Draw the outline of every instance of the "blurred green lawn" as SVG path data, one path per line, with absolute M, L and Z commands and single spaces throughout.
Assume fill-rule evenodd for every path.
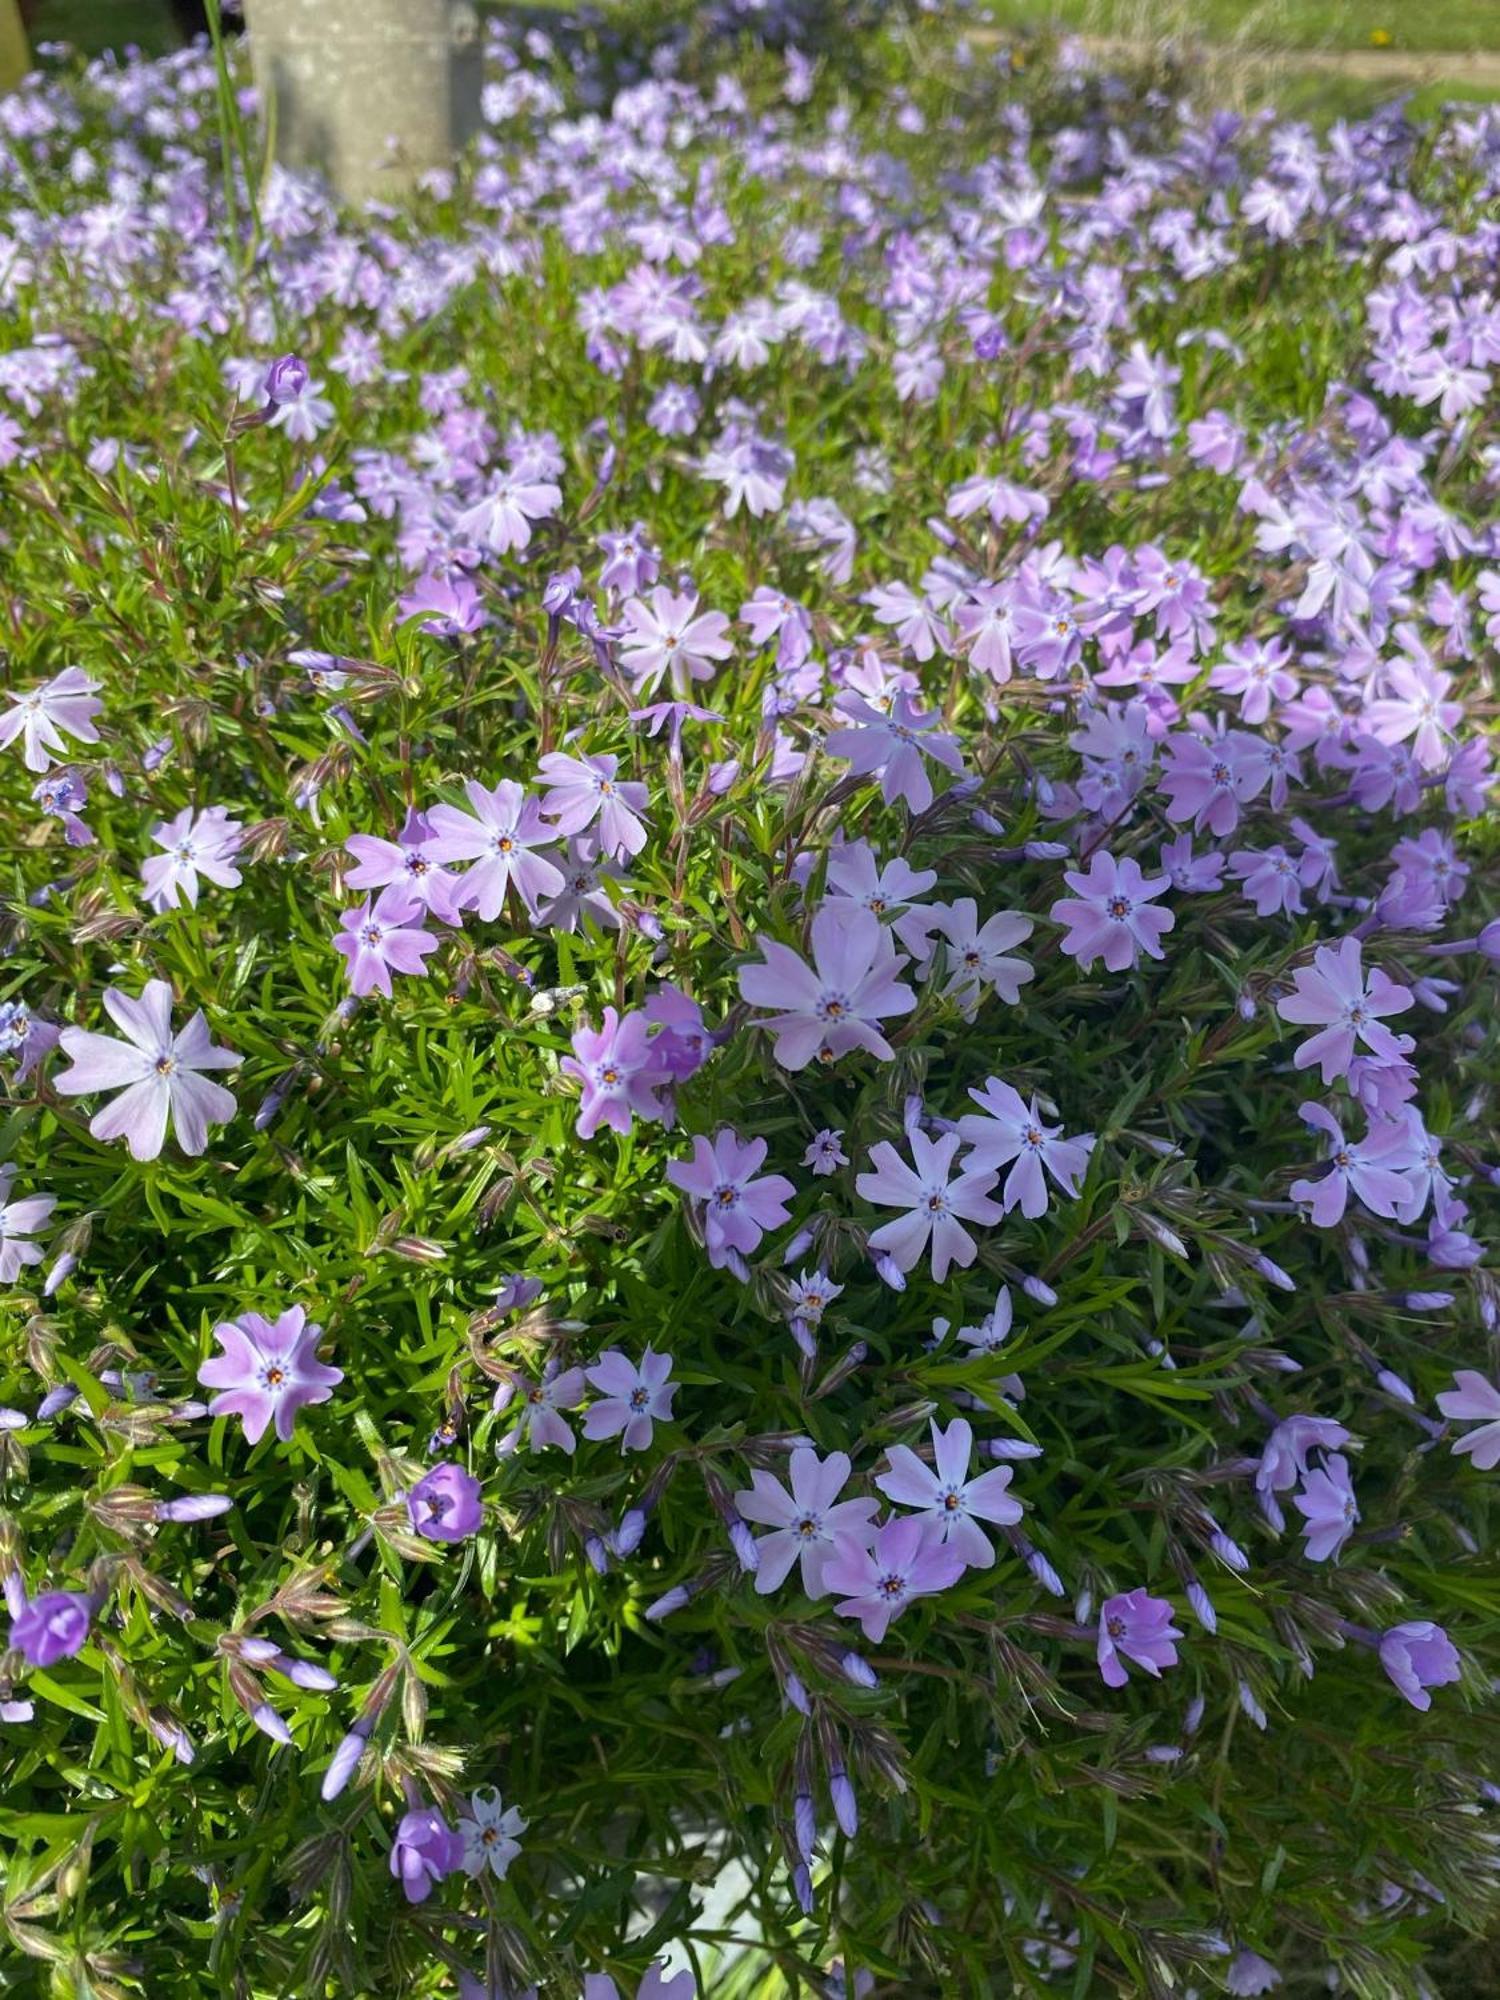
M 998 26 L 1036 26 L 1050 20 L 1074 30 L 1105 36 L 1149 36 L 1159 26 L 1191 29 L 1206 40 L 1264 42 L 1288 49 L 1367 50 L 1380 47 L 1425 52 L 1500 51 L 1500 0 L 1306 0 L 1156 0 L 987 0 L 987 11 Z

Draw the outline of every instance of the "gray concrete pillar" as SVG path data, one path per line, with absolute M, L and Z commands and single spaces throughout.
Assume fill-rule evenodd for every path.
M 445 167 L 480 123 L 481 49 L 478 17 L 469 0 L 247 0 L 246 15 L 254 74 L 264 102 L 274 102 L 277 159 L 289 167 L 321 173 L 347 200 L 398 199 L 429 169 Z

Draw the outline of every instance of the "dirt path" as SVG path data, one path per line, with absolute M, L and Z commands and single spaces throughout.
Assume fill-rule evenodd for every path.
M 1320 72 L 1361 81 L 1391 84 L 1395 89 L 1447 81 L 1500 92 L 1500 52 L 1303 49 L 1285 46 L 1259 48 L 1249 40 L 1243 43 L 1206 43 L 1211 53 L 1251 67 Z M 1148 56 L 1155 44 L 1126 37 L 1069 36 L 1102 61 L 1138 61 Z M 1005 30 L 985 29 L 983 39 L 1003 40 Z M 978 31 L 970 30 L 971 39 L 980 39 Z

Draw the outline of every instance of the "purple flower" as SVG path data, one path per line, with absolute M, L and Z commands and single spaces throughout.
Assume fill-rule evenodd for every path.
M 903 690 L 896 692 L 888 715 L 851 691 L 840 695 L 833 706 L 852 725 L 831 731 L 824 746 L 829 756 L 849 761 L 853 775 L 864 777 L 880 774 L 882 796 L 888 804 L 904 798 L 912 814 L 924 812 L 933 802 L 933 788 L 923 760 L 926 755 L 953 772 L 963 772 L 963 760 L 956 739 L 937 730 L 940 715 L 919 711 L 913 698 Z
M 1164 747 L 1165 762 L 1159 783 L 1168 800 L 1167 817 L 1174 822 L 1192 819 L 1196 832 L 1208 831 L 1221 838 L 1231 833 L 1239 821 L 1240 809 L 1262 790 L 1270 777 L 1263 742 L 1243 731 L 1231 730 L 1210 739 L 1188 732 L 1171 735 Z
M 494 475 L 482 497 L 459 513 L 453 525 L 460 536 L 471 540 L 492 554 L 500 555 L 529 547 L 533 522 L 553 515 L 562 503 L 562 490 L 548 479 L 525 478 L 516 473 Z
M 483 1522 L 483 1506 L 479 1481 L 458 1464 L 446 1462 L 434 1466 L 407 1492 L 406 1501 L 411 1529 L 427 1540 L 454 1543 L 473 1535 Z
M 1238 1950 L 1224 1974 L 1226 1992 L 1236 1996 L 1255 1996 L 1264 1994 L 1281 1985 L 1281 1976 L 1275 1967 L 1254 1951 L 1244 1947 Z
M 1455 1440 L 1451 1449 L 1457 1454 L 1471 1454 L 1475 1469 L 1487 1471 L 1500 1464 L 1500 1389 L 1475 1370 L 1459 1370 L 1454 1373 L 1455 1388 L 1438 1394 L 1436 1401 L 1439 1409 L 1448 1419 L 1477 1420 L 1480 1426 Z M 0 1209 L 0 1224 L 4 1211 Z
M 1174 1641 L 1184 1635 L 1171 1624 L 1173 1612 L 1170 1603 L 1150 1596 L 1144 1587 L 1106 1599 L 1100 1610 L 1096 1655 L 1103 1680 L 1114 1689 L 1125 1685 L 1129 1675 L 1122 1656 L 1153 1677 L 1159 1677 L 1161 1669 L 1178 1664 Z
M 1342 1219 L 1351 1191 L 1373 1215 L 1391 1218 L 1410 1203 L 1412 1194 L 1411 1169 L 1419 1164 L 1420 1154 L 1405 1121 L 1374 1119 L 1362 1140 L 1349 1141 L 1331 1111 L 1311 1100 L 1299 1106 L 1302 1120 L 1329 1135 L 1329 1154 L 1322 1173 L 1294 1181 L 1289 1190 L 1292 1200 L 1309 1203 L 1312 1220 L 1317 1227 L 1333 1227 Z
M 15 1201 L 9 1199 L 15 1170 L 12 1164 L 0 1165 L 0 1284 L 13 1284 L 23 1268 L 40 1264 L 44 1253 L 41 1246 L 30 1239 L 47 1223 L 57 1203 L 53 1196 L 34 1196 Z
M 836 1538 L 834 1552 L 824 1565 L 823 1580 L 828 1591 L 844 1593 L 834 1608 L 840 1615 L 858 1618 L 867 1639 L 879 1644 L 891 1623 L 915 1598 L 940 1592 L 958 1580 L 966 1567 L 960 1552 L 942 1541 L 941 1533 L 922 1518 L 910 1516 L 890 1521 L 875 1531 L 871 1542 L 843 1533 Z
M 584 1435 L 590 1440 L 600 1440 L 621 1434 L 621 1450 L 644 1450 L 651 1445 L 654 1421 L 671 1422 L 672 1402 L 677 1386 L 671 1379 L 672 1356 L 658 1354 L 647 1346 L 637 1367 L 620 1350 L 607 1350 L 585 1374 L 588 1381 L 605 1398 L 590 1407 L 584 1419 Z
M 254 1312 L 243 1313 L 238 1320 L 218 1323 L 212 1333 L 224 1351 L 201 1364 L 196 1378 L 203 1385 L 220 1391 L 208 1405 L 211 1416 L 240 1415 L 248 1443 L 256 1445 L 274 1418 L 276 1434 L 283 1443 L 291 1440 L 297 1412 L 302 1406 L 326 1402 L 344 1375 L 338 1368 L 317 1361 L 316 1352 L 322 1327 L 308 1321 L 301 1305 L 290 1307 L 273 1322 Z
M 1341 1454 L 1327 1456 L 1322 1467 L 1308 1472 L 1301 1491 L 1295 1495 L 1293 1503 L 1305 1518 L 1305 1553 L 1311 1561 L 1323 1561 L 1337 1557 L 1360 1517 L 1347 1461 Z
M 980 1520 L 1011 1526 L 1022 1518 L 1023 1506 L 1007 1491 L 1013 1472 L 1007 1464 L 968 1478 L 973 1430 L 965 1419 L 956 1419 L 945 1432 L 934 1419 L 931 1427 L 935 1469 L 929 1467 L 909 1448 L 900 1444 L 887 1449 L 888 1470 L 873 1482 L 894 1503 L 919 1509 L 921 1518 L 971 1567 L 991 1568 L 995 1559 L 992 1543 L 979 1525 Z
M 433 807 L 428 816 L 433 836 L 426 846 L 430 858 L 439 861 L 466 860 L 476 864 L 464 874 L 457 899 L 463 907 L 474 907 L 487 922 L 499 917 L 512 882 L 533 919 L 540 900 L 556 896 L 565 887 L 565 877 L 545 851 L 555 832 L 543 819 L 540 804 L 513 781 L 504 780 L 490 792 L 473 779 L 465 784 L 473 813 L 443 803 Z
M 1118 862 L 1106 852 L 1094 853 L 1087 872 L 1065 870 L 1064 879 L 1076 897 L 1059 899 L 1051 905 L 1050 916 L 1067 927 L 1069 934 L 1059 941 L 1062 952 L 1077 959 L 1081 970 L 1088 971 L 1101 956 L 1109 971 L 1122 971 L 1136 965 L 1142 951 L 1158 961 L 1164 957 L 1159 940 L 1176 925 L 1172 912 L 1152 906 L 1171 885 L 1169 876 L 1145 877 L 1136 861 L 1128 857 Z
M 598 821 L 597 835 L 601 851 L 615 859 L 637 854 L 646 844 L 646 829 L 639 815 L 645 810 L 648 794 L 644 783 L 617 780 L 618 758 L 611 755 L 576 756 L 554 751 L 539 758 L 539 780 L 548 788 L 540 808 L 562 835 L 574 836 Z
M 1008 1004 L 1018 1004 L 1021 987 L 1035 978 L 1034 968 L 1023 959 L 1006 955 L 1010 947 L 1027 939 L 1035 928 L 1032 919 L 1013 911 L 1000 911 L 979 925 L 976 901 L 965 897 L 947 905 L 938 905 L 929 913 L 931 928 L 942 936 L 948 976 L 942 993 L 955 1000 L 967 1018 L 972 1019 L 987 987 Z
M 25 1602 L 12 1618 L 9 1643 L 21 1652 L 31 1668 L 47 1669 L 62 1659 L 75 1656 L 88 1639 L 92 1609 L 89 1597 L 78 1593 L 57 1591 L 44 1593 Z
M 270 364 L 263 379 L 262 390 L 268 401 L 273 404 L 296 401 L 305 393 L 309 385 L 309 372 L 306 363 L 294 354 L 288 353 L 280 356 Z
M 623 605 L 625 624 L 620 663 L 637 696 L 651 693 L 666 674 L 676 695 L 685 696 L 693 682 L 712 678 L 716 663 L 728 658 L 732 650 L 727 615 L 718 611 L 699 613 L 697 593 L 676 594 L 661 586 L 652 590 L 650 603 L 634 597 Z
M 481 629 L 489 622 L 476 586 L 466 577 L 428 573 L 398 599 L 398 611 L 403 620 L 422 617 L 421 631 L 435 636 L 452 637 L 471 634 Z
M 0 717 L 0 749 L 21 738 L 25 765 L 32 772 L 46 772 L 52 760 L 51 752 L 66 757 L 67 749 L 60 731 L 89 743 L 100 741 L 93 721 L 104 705 L 93 693 L 100 684 L 79 667 L 68 667 L 41 686 L 22 693 L 8 692 L 12 710 Z
M 439 921 L 456 925 L 463 920 L 458 898 L 462 879 L 439 865 L 427 852 L 432 834 L 426 815 L 410 809 L 396 842 L 364 834 L 352 834 L 345 840 L 345 850 L 354 856 L 358 865 L 345 876 L 347 887 L 364 891 L 396 887 L 404 889 L 408 898 L 426 907 Z
M 1379 1655 L 1382 1666 L 1397 1689 L 1413 1707 L 1426 1712 L 1431 1707 L 1429 1688 L 1457 1682 L 1461 1673 L 1459 1654 L 1443 1629 L 1429 1620 L 1409 1621 L 1387 1630 L 1380 1638 Z
M 1262 1511 L 1278 1533 L 1284 1525 L 1284 1518 L 1274 1496 L 1292 1488 L 1308 1471 L 1308 1455 L 1313 1449 L 1331 1453 L 1350 1441 L 1350 1432 L 1335 1420 L 1296 1414 L 1277 1424 L 1269 1435 L 1256 1471 L 1255 1484 Z
M 816 1599 L 829 1592 L 824 1572 L 840 1535 L 859 1542 L 873 1532 L 872 1524 L 880 1503 L 870 1497 L 841 1501 L 837 1498 L 850 1477 L 851 1463 L 847 1455 L 836 1451 L 823 1460 L 810 1448 L 800 1447 L 791 1453 L 789 1464 L 790 1492 L 768 1471 L 752 1469 L 752 1489 L 734 1494 L 734 1505 L 744 1519 L 774 1530 L 757 1541 L 756 1591 L 763 1596 L 777 1590 L 795 1564 L 800 1563 L 802 1586 L 808 1597 Z
M 741 1259 L 753 1253 L 765 1232 L 788 1221 L 787 1201 L 796 1193 L 792 1182 L 779 1175 L 755 1177 L 768 1152 L 765 1139 L 742 1140 L 730 1128 L 721 1128 L 711 1141 L 701 1134 L 694 1139 L 692 1159 L 671 1161 L 666 1166 L 667 1181 L 702 1204 L 702 1227 L 711 1265 L 722 1269 L 734 1255 Z
M 127 1040 L 70 1027 L 61 1031 L 60 1044 L 74 1066 L 56 1078 L 56 1088 L 66 1096 L 119 1089 L 121 1095 L 93 1116 L 88 1129 L 101 1142 L 123 1137 L 136 1160 L 155 1159 L 163 1148 L 170 1118 L 183 1152 L 197 1156 L 206 1149 L 208 1125 L 232 1119 L 236 1106 L 232 1092 L 201 1075 L 203 1070 L 235 1068 L 240 1059 L 234 1051 L 213 1043 L 203 1014 L 198 1011 L 174 1038 L 171 1027 L 172 990 L 166 981 L 151 980 L 136 1001 L 114 987 L 104 993 L 104 1006 Z
M 801 1070 L 815 1058 L 827 1065 L 857 1047 L 888 1061 L 895 1053 L 875 1023 L 884 1018 L 905 1014 L 916 1007 L 916 996 L 897 976 L 908 961 L 896 953 L 888 931 L 873 913 L 848 902 L 824 903 L 811 922 L 812 967 L 787 945 L 768 939 L 760 944 L 763 963 L 743 966 L 738 979 L 742 996 L 754 1006 L 776 1010 L 764 1024 L 775 1039 L 776 1060 L 788 1070 Z
M 435 1885 L 463 1865 L 465 1850 L 464 1838 L 448 1826 L 435 1807 L 417 1807 L 406 1812 L 400 1821 L 390 1856 L 390 1872 L 401 1883 L 408 1903 L 424 1902 Z
M 333 948 L 345 957 L 352 991 L 361 998 L 375 991 L 391 997 L 391 969 L 406 974 L 422 974 L 425 957 L 438 948 L 439 940 L 423 929 L 424 906 L 400 882 L 383 889 L 372 909 L 369 898 L 340 916 L 340 933 L 332 940 Z
M 958 1122 L 959 1137 L 972 1149 L 966 1162 L 970 1169 L 995 1169 L 1014 1161 L 1000 1196 L 1006 1213 L 1019 1206 L 1023 1215 L 1033 1219 L 1047 1212 L 1047 1175 L 1071 1198 L 1077 1198 L 1079 1180 L 1086 1171 L 1095 1140 L 1091 1134 L 1066 1140 L 1060 1126 L 1050 1128 L 1042 1119 L 1034 1096 L 1029 1105 L 1013 1087 L 992 1075 L 981 1088 L 970 1088 L 969 1096 L 983 1111 L 963 1115 Z
M 642 1011 L 658 1031 L 653 1040 L 653 1060 L 673 1081 L 683 1082 L 698 1072 L 713 1051 L 713 1038 L 705 1023 L 700 1005 L 672 983 L 666 982 L 647 998 Z
M 1463 716 L 1462 703 L 1445 699 L 1454 679 L 1436 668 L 1419 647 L 1411 627 L 1397 627 L 1409 649 L 1409 657 L 1385 664 L 1377 673 L 1387 692 L 1368 703 L 1364 715 L 1378 741 L 1391 746 L 1412 739 L 1412 753 L 1422 769 L 1435 772 L 1445 764 L 1454 729 Z
M 243 825 L 215 806 L 198 813 L 188 807 L 152 830 L 151 839 L 166 852 L 146 859 L 141 872 L 148 899 L 156 911 L 178 907 L 180 898 L 196 907 L 199 874 L 221 887 L 237 887 L 243 878 L 234 861 L 243 832 Z
M 493 1404 L 498 1412 L 514 1405 L 519 1413 L 515 1427 L 496 1443 L 496 1456 L 511 1456 L 525 1437 L 532 1452 L 552 1445 L 573 1454 L 576 1442 L 572 1429 L 558 1412 L 577 1407 L 585 1394 L 585 1377 L 582 1368 L 563 1369 L 554 1361 L 547 1364 L 539 1381 L 530 1382 L 516 1376 L 499 1385 Z
M 515 1807 L 506 1808 L 498 1789 L 486 1786 L 476 1789 L 470 1799 L 468 1813 L 460 1817 L 457 1830 L 463 1845 L 463 1867 L 470 1876 L 480 1876 L 488 1869 L 498 1879 L 504 1880 L 511 1863 L 520 1853 L 519 1835 L 526 1831 L 528 1823 Z
M 591 1138 L 602 1122 L 621 1134 L 630 1132 L 633 1115 L 648 1121 L 664 1121 L 667 1113 L 657 1094 L 672 1081 L 657 1053 L 661 1036 L 651 1037 L 651 1023 L 642 1011 L 619 1017 L 612 1006 L 605 1006 L 601 1028 L 582 1026 L 572 1036 L 573 1055 L 561 1058 L 560 1069 L 581 1082 L 582 1096 L 576 1129 L 580 1138 Z
M 961 1143 L 958 1133 L 948 1133 L 934 1141 L 915 1128 L 907 1134 L 914 1164 L 908 1165 L 889 1141 L 877 1142 L 869 1156 L 876 1171 L 857 1175 L 855 1188 L 866 1201 L 907 1210 L 906 1214 L 874 1230 L 868 1238 L 871 1250 L 888 1253 L 901 1273 L 912 1270 L 931 1243 L 932 1275 L 941 1284 L 953 1263 L 966 1268 L 976 1257 L 977 1246 L 960 1219 L 990 1226 L 1002 1219 L 1002 1209 L 986 1198 L 997 1177 L 995 1171 L 968 1166 L 955 1176 L 952 1165 Z
M 803 1155 L 802 1164 L 810 1168 L 815 1175 L 821 1177 L 830 1175 L 849 1163 L 849 1159 L 842 1149 L 842 1130 L 838 1128 L 823 1128 L 816 1134 Z
M 1276 1002 L 1277 1013 L 1288 1022 L 1318 1026 L 1321 1031 L 1299 1045 L 1294 1055 L 1294 1066 L 1300 1070 L 1320 1062 L 1323 1083 L 1328 1084 L 1348 1072 L 1359 1041 L 1384 1063 L 1396 1062 L 1403 1052 L 1399 1040 L 1378 1017 L 1406 1012 L 1413 1004 L 1413 995 L 1374 967 L 1367 976 L 1361 962 L 1361 943 L 1356 937 L 1346 936 L 1336 945 L 1317 948 L 1311 967 L 1301 967 L 1293 974 L 1293 991 Z

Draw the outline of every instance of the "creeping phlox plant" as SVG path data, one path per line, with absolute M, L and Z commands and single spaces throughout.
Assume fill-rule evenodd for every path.
M 6 1990 L 64 1995 L 553 1995 L 1417 1992 L 1496 1915 L 1498 1324 L 1492 664 L 1499 633 L 1500 115 L 1309 129 L 1174 109 L 1067 70 L 1024 95 L 931 15 L 872 104 L 796 45 L 692 67 L 670 39 L 631 81 L 588 25 L 492 32 L 484 137 L 413 209 L 352 212 L 277 170 L 210 51 L 32 81 L 0 105 L 0 640 L 4 641 L 0 1521 Z

